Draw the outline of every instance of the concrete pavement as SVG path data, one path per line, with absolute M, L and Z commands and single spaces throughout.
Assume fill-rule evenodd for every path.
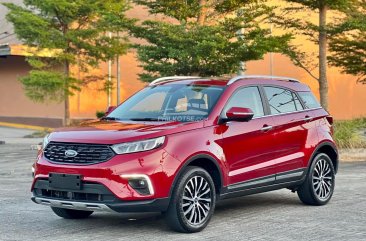
M 0 128 L 0 140 L 5 137 L 8 143 L 0 146 L 0 240 L 118 240 L 146 240 L 150 241 L 173 240 L 274 240 L 278 241 L 287 240 L 327 240 L 331 241 L 340 240 L 366 240 L 366 162 L 346 163 L 341 163 L 339 173 L 336 178 L 336 186 L 333 198 L 327 206 L 315 207 L 303 205 L 295 194 L 287 190 L 283 190 L 222 201 L 218 204 L 211 222 L 206 229 L 199 233 L 191 234 L 181 234 L 170 231 L 165 224 L 161 214 L 139 214 L 133 213 L 121 214 L 100 212 L 93 214 L 89 219 L 81 220 L 65 220 L 54 215 L 49 207 L 34 204 L 30 199 L 31 171 L 31 167 L 36 155 L 36 151 L 30 149 L 30 144 L 37 144 L 40 140 L 23 140 L 24 131 L 17 131 Z
M 33 134 L 36 130 L 25 129 L 21 129 L 8 127 L 4 127 L 0 126 L 0 141 L 5 141 L 5 143 L 10 144 L 27 144 L 32 145 L 32 144 L 36 145 L 40 142 L 42 142 L 43 138 L 22 138 L 26 135 Z

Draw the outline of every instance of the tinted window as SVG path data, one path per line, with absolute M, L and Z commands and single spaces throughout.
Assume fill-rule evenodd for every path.
M 228 110 L 233 107 L 235 107 L 250 108 L 254 113 L 254 117 L 259 117 L 264 115 L 264 111 L 262 102 L 259 91 L 257 87 L 247 87 L 241 89 L 234 93 L 232 97 L 230 99 L 224 110 L 224 116 Z
M 165 85 L 148 87 L 131 97 L 110 114 L 107 116 L 119 120 L 123 120 L 144 121 L 148 120 L 159 121 L 180 121 L 185 122 L 201 120 L 207 117 L 223 91 L 223 87 L 217 86 L 180 85 L 176 84 L 171 85 Z
M 311 92 L 299 92 L 300 97 L 303 101 L 305 105 L 305 109 L 306 108 L 308 109 L 321 107 L 319 103 Z
M 268 99 L 269 104 L 270 108 L 272 114 L 276 114 L 283 113 L 293 112 L 297 110 L 294 97 L 292 92 L 286 89 L 279 88 L 273 87 L 264 87 L 265 92 Z
M 140 101 L 135 104 L 137 105 L 132 106 L 131 111 L 140 112 L 155 112 L 160 111 L 163 107 L 164 101 L 166 97 L 167 93 L 167 92 L 162 91 L 158 91 L 154 93 L 153 93 Z
M 299 111 L 304 109 L 298 97 L 295 93 L 293 93 L 294 101 L 295 101 L 296 109 Z

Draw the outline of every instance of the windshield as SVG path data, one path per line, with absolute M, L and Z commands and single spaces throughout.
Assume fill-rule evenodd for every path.
M 213 107 L 216 103 L 224 88 L 219 86 L 179 85 L 176 84 L 172 85 L 166 85 L 147 87 L 130 98 L 126 101 L 110 114 L 106 118 L 118 120 L 147 121 L 178 121 L 183 122 L 198 121 L 208 117 Z

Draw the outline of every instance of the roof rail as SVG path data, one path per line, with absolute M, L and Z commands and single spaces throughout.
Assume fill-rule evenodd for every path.
M 276 76 L 264 75 L 241 75 L 243 76 L 238 76 L 234 77 L 228 81 L 227 85 L 230 85 L 236 82 L 237 81 L 244 79 L 259 78 L 265 78 L 270 79 L 281 80 L 286 81 L 299 83 L 300 81 L 296 79 L 287 77 Z
M 149 84 L 149 86 L 153 86 L 158 84 L 161 83 L 168 82 L 172 80 L 181 80 L 196 79 L 201 77 L 193 76 L 170 76 L 168 77 L 163 77 L 156 79 Z

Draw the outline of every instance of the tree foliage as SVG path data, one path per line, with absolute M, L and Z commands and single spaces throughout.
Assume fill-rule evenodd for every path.
M 330 9 L 334 10 L 338 10 L 342 11 L 350 7 L 350 1 L 346 0 L 288 0 L 288 2 L 292 2 L 301 4 L 313 10 L 318 10 L 323 4 L 323 6 L 327 6 Z
M 286 0 L 286 2 L 292 3 L 282 8 L 280 14 L 275 17 L 274 20 L 279 26 L 287 30 L 295 36 L 305 36 L 310 41 L 318 45 L 319 43 L 319 34 L 321 31 L 325 31 L 327 35 L 332 33 L 338 24 L 341 24 L 343 20 L 340 18 L 333 18 L 332 23 L 325 26 L 320 26 L 320 23 L 317 24 L 311 21 L 310 17 L 304 19 L 303 15 L 319 14 L 319 9 L 325 6 L 327 10 L 336 11 L 340 13 L 347 11 L 353 7 L 354 0 Z M 285 54 L 289 56 L 295 65 L 305 70 L 310 76 L 319 81 L 319 76 L 318 76 L 312 72 L 319 67 L 319 63 L 313 61 L 313 59 L 319 57 L 319 52 L 312 53 L 306 52 L 301 48 L 302 44 L 297 44 L 293 41 L 287 50 L 285 50 Z
M 359 0 L 357 5 L 356 3 L 353 8 L 346 12 L 347 17 L 344 22 L 337 27 L 334 32 L 336 33 L 331 36 L 329 47 L 330 45 L 330 50 L 333 54 L 329 58 L 331 64 L 338 67 L 341 67 L 344 73 L 351 74 L 357 76 L 359 82 L 366 84 L 366 0 Z
M 333 21 L 341 21 L 336 23 L 332 21 L 331 25 L 327 21 L 327 15 L 328 11 L 333 11 L 333 13 L 341 13 L 350 10 L 356 0 L 286 0 L 286 2 L 292 3 L 294 5 L 286 6 L 280 16 L 276 18 L 277 23 L 295 35 L 301 35 L 305 36 L 319 47 L 317 52 L 309 54 L 304 51 L 297 44 L 291 44 L 289 48 L 284 53 L 288 55 L 295 65 L 303 69 L 312 77 L 318 81 L 319 85 L 320 100 L 323 107 L 326 109 L 328 108 L 328 91 L 327 68 L 327 49 L 328 39 L 335 25 L 343 21 L 339 18 L 334 18 Z M 298 13 L 308 13 L 309 15 L 314 12 L 318 14 L 319 20 L 318 24 L 314 24 L 309 18 L 297 17 Z M 318 57 L 319 61 L 317 63 L 313 61 L 314 54 Z M 318 75 L 314 74 L 313 71 L 318 68 Z
M 15 33 L 24 43 L 32 48 L 33 56 L 28 58 L 28 62 L 34 69 L 25 77 L 21 78 L 28 97 L 35 101 L 60 101 L 65 100 L 65 121 L 67 125 L 69 121 L 68 97 L 75 91 L 79 89 L 81 82 L 70 74 L 70 66 L 77 64 L 82 71 L 87 72 L 89 68 L 96 67 L 101 61 L 105 61 L 118 55 L 125 53 L 127 46 L 125 38 L 115 36 L 109 37 L 105 35 L 107 31 L 123 31 L 134 22 L 126 18 L 125 13 L 128 8 L 127 1 L 115 0 L 96 0 L 92 1 L 86 0 L 24 0 L 24 7 L 9 3 L 3 3 L 10 10 L 6 17 L 14 26 Z M 40 53 L 47 50 L 53 58 L 44 58 Z
M 248 0 L 242 1 L 170 1 L 162 0 L 158 1 L 140 0 L 137 3 L 147 6 L 151 14 L 160 14 L 167 17 L 163 20 L 145 21 L 131 30 L 134 36 L 146 40 L 148 44 L 138 45 L 138 57 L 142 64 L 144 71 L 139 77 L 144 81 L 150 81 L 157 77 L 175 75 L 219 76 L 227 74 L 232 74 L 240 70 L 240 62 L 261 59 L 266 52 L 279 52 L 290 39 L 290 35 L 276 36 L 271 36 L 269 29 L 262 26 L 269 21 L 273 8 L 267 6 L 265 1 Z

